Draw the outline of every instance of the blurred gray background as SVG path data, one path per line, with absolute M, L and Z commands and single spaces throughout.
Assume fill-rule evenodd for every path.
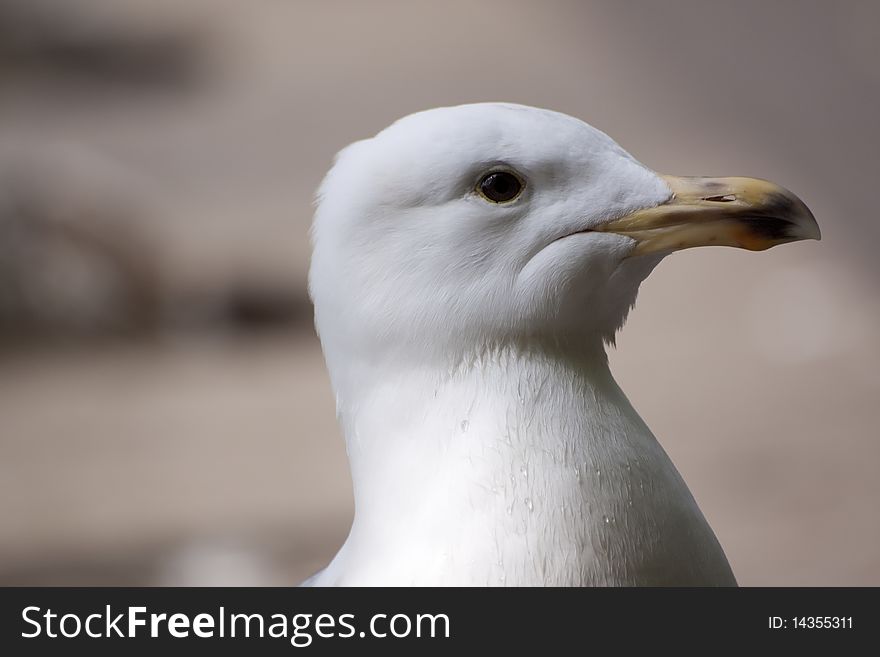
M 547 107 L 587 119 L 656 170 L 674 174 L 747 175 L 773 179 L 801 195 L 817 216 L 825 239 L 757 253 L 717 248 L 676 253 L 649 278 L 612 359 L 618 380 L 687 479 L 744 585 L 880 585 L 880 335 L 878 182 L 880 178 L 880 3 L 787 1 L 545 2 L 384 2 L 180 0 L 0 0 L 0 584 L 292 584 L 326 563 L 346 536 L 352 509 L 345 453 L 305 290 L 312 195 L 336 150 L 415 110 L 464 102 L 505 100 Z

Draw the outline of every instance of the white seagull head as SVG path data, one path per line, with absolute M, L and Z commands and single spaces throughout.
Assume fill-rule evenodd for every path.
M 342 150 L 320 188 L 314 226 L 310 286 L 318 328 L 332 378 L 338 387 L 341 371 L 359 359 L 427 364 L 438 359 L 467 358 L 469 353 L 515 341 L 603 342 L 612 340 L 635 300 L 639 284 L 665 255 L 679 248 L 713 244 L 738 246 L 755 250 L 798 239 L 819 238 L 816 223 L 804 205 L 788 191 L 764 181 L 739 178 L 696 179 L 661 176 L 638 162 L 604 133 L 575 118 L 556 112 L 511 104 L 483 103 L 423 111 L 403 118 L 370 139 L 357 142 Z

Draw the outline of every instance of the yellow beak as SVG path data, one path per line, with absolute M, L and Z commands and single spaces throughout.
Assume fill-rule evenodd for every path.
M 672 190 L 673 196 L 665 204 L 641 210 L 594 228 L 599 231 L 625 235 L 635 240 L 637 245 L 631 255 L 641 255 L 661 251 L 672 251 L 699 246 L 730 246 L 758 251 L 789 242 L 821 238 L 820 230 L 811 212 L 799 198 L 789 191 L 768 181 L 742 177 L 720 178 L 662 176 Z

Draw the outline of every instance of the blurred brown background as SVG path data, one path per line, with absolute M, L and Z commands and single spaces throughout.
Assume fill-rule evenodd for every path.
M 0 584 L 293 584 L 327 562 L 346 535 L 352 506 L 345 456 L 305 290 L 312 194 L 336 150 L 417 109 L 482 100 L 505 100 L 553 108 L 583 118 L 607 132 L 651 168 L 677 174 L 750 175 L 772 179 L 798 192 L 816 213 L 825 239 L 755 254 L 723 248 L 675 254 L 650 277 L 612 358 L 618 379 L 687 479 L 744 585 L 880 585 L 880 322 L 877 187 L 880 176 L 880 4 L 873 2 L 318 2 L 187 0 L 0 0 Z

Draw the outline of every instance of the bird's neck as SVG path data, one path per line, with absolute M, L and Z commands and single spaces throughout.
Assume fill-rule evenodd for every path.
M 347 577 L 341 583 L 361 583 L 422 584 L 577 584 L 611 582 L 615 567 L 596 556 L 626 533 L 635 516 L 662 523 L 664 514 L 651 499 L 657 486 L 674 489 L 693 502 L 675 469 L 611 377 L 604 349 L 569 353 L 540 349 L 498 349 L 446 370 L 398 370 L 377 375 L 342 412 L 353 478 L 356 513 L 351 533 L 334 566 Z M 623 536 L 623 542 L 644 538 Z
M 571 437 L 547 423 L 556 418 L 577 422 L 579 431 L 588 424 L 592 434 L 615 427 L 603 426 L 620 415 L 620 403 L 629 406 L 610 374 L 604 349 L 581 351 L 574 356 L 543 349 L 506 347 L 492 350 L 442 366 L 377 368 L 357 384 L 357 398 L 342 397 L 340 416 L 346 437 L 358 510 L 404 502 L 396 492 L 411 490 L 405 486 L 411 478 L 438 475 L 447 469 L 454 473 L 488 477 L 497 473 L 489 471 L 514 461 L 523 465 L 533 456 L 530 452 L 552 450 Z

